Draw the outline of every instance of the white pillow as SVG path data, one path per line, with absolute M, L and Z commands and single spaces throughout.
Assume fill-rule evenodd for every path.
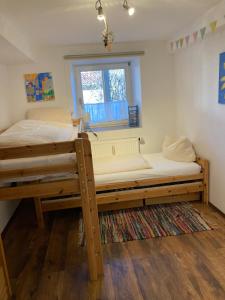
M 151 167 L 147 161 L 140 155 L 129 155 L 127 156 L 116 156 L 102 157 L 94 158 L 93 161 L 94 169 L 94 173 L 97 175 L 125 172 L 133 171 L 145 169 L 150 169 Z
M 26 115 L 26 119 L 35 120 L 50 121 L 64 123 L 72 123 L 71 113 L 65 109 L 61 108 L 35 108 L 27 111 Z
M 180 162 L 194 162 L 196 159 L 196 154 L 194 150 L 193 146 L 189 139 L 185 137 L 181 137 L 176 140 L 175 140 L 170 137 L 165 137 L 163 144 L 163 156 L 168 159 Z

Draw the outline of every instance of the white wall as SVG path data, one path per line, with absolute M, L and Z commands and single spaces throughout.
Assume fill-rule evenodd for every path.
M 225 213 L 225 186 L 224 182 L 225 174 L 225 105 L 218 104 L 219 67 L 219 54 L 225 51 L 225 31 L 221 31 L 216 34 L 208 36 L 205 41 L 199 42 L 187 49 L 177 51 L 174 56 L 175 70 L 175 84 L 177 107 L 177 124 L 178 134 L 183 134 L 188 136 L 194 143 L 199 154 L 210 160 L 210 201 L 218 208 Z
M 0 129 L 3 129 L 8 127 L 11 123 L 12 119 L 11 120 L 12 107 L 10 104 L 10 95 L 9 90 L 10 90 L 8 70 L 6 66 L 0 65 Z M 0 233 L 8 221 L 15 209 L 17 204 L 16 202 L 0 202 Z
M 0 130 L 6 128 L 10 125 L 11 119 L 11 112 L 9 100 L 9 78 L 8 69 L 6 66 L 0 65 Z
M 143 105 L 142 128 L 100 133 L 100 136 L 106 138 L 136 136 L 144 137 L 146 144 L 143 148 L 143 151 L 159 151 L 163 137 L 167 134 L 171 134 L 175 131 L 174 106 L 174 98 L 172 92 L 172 58 L 168 53 L 165 42 L 141 42 L 137 43 L 132 43 L 114 44 L 114 52 L 122 51 L 145 50 L 147 54 L 141 60 L 142 94 Z M 61 106 L 70 107 L 71 111 L 73 110 L 73 101 L 71 92 L 70 77 L 70 62 L 63 61 L 63 55 L 70 54 L 78 54 L 104 52 L 103 44 L 93 44 L 91 45 L 83 45 L 71 47 L 57 48 L 49 48 L 41 51 L 36 55 L 37 59 L 35 64 L 29 64 L 15 67 L 10 67 L 10 76 L 13 85 L 12 88 L 13 93 L 12 97 L 13 115 L 13 120 L 18 120 L 24 118 L 25 111 L 30 108 L 36 107 Z M 53 73 L 53 77 L 56 97 L 56 101 L 40 104 L 35 103 L 29 104 L 26 99 L 23 76 L 25 73 L 40 72 L 45 72 L 49 71 Z

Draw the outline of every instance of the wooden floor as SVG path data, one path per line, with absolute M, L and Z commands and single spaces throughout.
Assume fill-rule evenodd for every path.
M 125 243 L 118 243 L 103 246 L 105 275 L 103 279 L 95 283 L 88 282 L 86 258 L 84 248 L 77 248 L 78 238 L 78 212 L 74 210 L 56 213 L 51 213 L 48 219 L 48 227 L 44 230 L 37 230 L 35 223 L 33 205 L 26 203 L 21 206 L 6 232 L 4 240 L 10 275 L 16 299 L 26 300 L 31 299 L 46 300 L 57 299 L 61 300 L 80 299 L 124 299 L 129 300 L 133 299 L 166 300 L 201 299 L 214 300 L 225 299 L 225 218 L 215 210 L 211 208 L 204 208 L 200 203 L 194 204 L 215 228 L 215 230 L 201 233 L 189 234 L 177 237 L 158 238 L 142 241 L 136 241 Z

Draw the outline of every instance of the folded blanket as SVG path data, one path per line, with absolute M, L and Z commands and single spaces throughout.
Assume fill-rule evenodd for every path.
M 148 162 L 144 159 L 142 155 L 130 155 L 126 156 L 115 156 L 96 158 L 93 159 L 94 171 L 95 175 L 101 175 L 115 173 L 134 171 L 139 170 L 146 169 L 150 169 L 151 167 Z

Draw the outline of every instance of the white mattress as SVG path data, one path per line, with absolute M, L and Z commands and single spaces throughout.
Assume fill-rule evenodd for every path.
M 163 177 L 172 176 L 193 175 L 201 173 L 201 167 L 197 163 L 187 162 L 178 162 L 166 159 L 161 153 L 155 153 L 153 154 L 149 154 L 143 155 L 144 159 L 149 163 L 149 165 L 153 168 L 134 171 L 127 172 L 123 172 L 111 174 L 97 175 L 95 177 L 96 185 L 101 184 L 121 182 L 137 180 Z
M 74 127 L 70 124 L 66 124 L 57 122 L 51 122 L 31 120 L 22 120 L 12 126 L 2 134 L 0 136 L 0 147 L 9 147 L 27 145 L 39 144 L 56 142 L 69 141 L 75 140 L 78 134 L 78 128 Z M 38 167 L 56 165 L 61 165 L 67 163 L 74 163 L 75 158 L 75 154 L 59 154 L 61 155 L 44 156 L 40 157 L 19 159 L 8 160 L 4 160 L 0 161 L 0 170 L 25 169 L 34 167 Z M 17 178 L 12 178 L 10 182 L 28 181 L 44 179 L 46 176 L 31 176 L 33 177 Z M 0 186 L 5 184 L 9 182 L 9 180 L 5 181 L 6 182 L 1 181 Z

